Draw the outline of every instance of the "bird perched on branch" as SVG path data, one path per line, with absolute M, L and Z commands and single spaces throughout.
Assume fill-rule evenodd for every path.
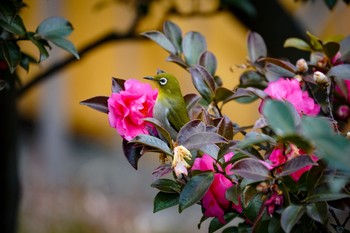
M 175 76 L 168 73 L 159 73 L 154 76 L 149 76 L 143 77 L 156 83 L 158 88 L 158 95 L 153 111 L 153 117 L 162 123 L 163 127 L 169 132 L 172 139 L 175 140 L 179 131 L 183 125 L 190 121 L 187 111 L 186 106 L 180 87 L 179 83 Z

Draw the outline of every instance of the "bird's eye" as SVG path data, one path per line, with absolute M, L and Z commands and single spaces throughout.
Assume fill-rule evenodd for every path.
M 159 81 L 160 85 L 164 86 L 166 84 L 168 80 L 165 78 L 161 78 Z

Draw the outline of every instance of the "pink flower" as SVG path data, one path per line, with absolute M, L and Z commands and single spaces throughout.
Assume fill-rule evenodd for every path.
M 281 207 L 283 204 L 283 193 L 279 194 L 275 192 L 274 192 L 266 201 L 264 205 L 266 206 L 268 215 L 270 216 L 274 213 L 275 209 Z
M 300 155 L 300 154 L 304 154 L 302 150 L 297 148 L 293 145 L 291 145 L 291 149 L 287 152 L 283 152 L 283 149 L 279 147 L 274 148 L 268 159 L 271 163 L 272 168 L 282 165 L 293 158 Z M 308 165 L 289 175 L 296 183 L 300 178 L 306 171 L 310 170 L 312 166 Z M 311 158 L 315 163 L 318 159 L 315 155 L 311 155 Z M 280 171 L 282 171 L 284 167 L 279 167 Z
M 315 103 L 313 99 L 309 97 L 308 92 L 301 90 L 299 82 L 295 79 L 289 79 L 281 78 L 276 81 L 270 82 L 267 87 L 264 91 L 273 99 L 290 102 L 295 108 L 299 114 L 304 114 L 312 116 L 316 116 L 320 110 L 320 106 Z
M 196 158 L 192 167 L 192 170 L 209 171 L 215 171 L 214 164 L 220 173 L 215 173 L 213 182 L 208 190 L 205 194 L 202 199 L 202 204 L 205 210 L 204 215 L 208 217 L 217 217 L 221 223 L 225 224 L 224 214 L 225 210 L 230 207 L 230 201 L 227 200 L 225 196 L 227 189 L 233 186 L 233 182 L 229 179 L 223 174 L 223 170 L 219 164 L 210 156 L 205 154 L 200 158 Z M 235 209 L 239 212 L 242 212 L 242 208 L 240 204 L 236 205 L 232 203 L 231 207 Z M 225 173 L 228 175 L 232 174 L 232 171 L 230 171 L 232 165 L 228 165 L 225 169 Z M 225 162 L 229 161 L 233 154 L 234 153 L 229 153 L 224 156 Z
M 109 111 L 108 116 L 109 122 L 111 127 L 116 128 L 117 132 L 125 139 L 129 141 L 136 136 L 140 134 L 149 134 L 149 130 L 152 126 L 148 123 L 142 119 L 148 117 L 153 117 L 153 107 L 155 103 L 158 93 L 157 89 L 153 90 L 150 85 L 146 83 L 142 83 L 134 79 L 130 79 L 124 82 L 124 90 L 117 93 L 112 93 L 108 100 L 108 107 Z

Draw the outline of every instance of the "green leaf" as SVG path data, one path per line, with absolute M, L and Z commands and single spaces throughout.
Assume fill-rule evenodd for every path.
M 212 172 L 204 172 L 206 173 L 201 173 L 192 177 L 187 183 L 184 187 L 180 195 L 179 206 L 179 211 L 180 213 L 185 209 L 199 202 L 207 191 L 212 183 L 214 179 L 214 173 Z
M 178 183 L 172 180 L 168 179 L 159 179 L 157 180 L 151 184 L 151 187 L 156 188 L 165 193 L 180 193 L 181 191 L 181 189 Z
M 166 61 L 171 62 L 173 62 L 177 64 L 183 68 L 186 69 L 188 68 L 188 66 L 179 56 L 172 54 L 171 54 L 167 57 Z
M 266 45 L 261 35 L 255 32 L 250 32 L 248 35 L 247 43 L 248 45 L 248 50 L 249 58 L 250 62 L 255 63 L 259 58 L 268 56 L 267 55 L 267 50 Z
M 341 64 L 336 66 L 335 66 L 330 69 L 326 75 L 329 77 L 333 77 L 341 79 L 350 80 L 350 64 Z
M 264 77 L 256 71 L 250 70 L 243 72 L 240 76 L 240 82 L 239 87 L 249 87 L 264 88 L 267 86 L 267 82 L 266 82 Z
M 341 193 L 318 193 L 320 194 L 315 194 L 307 197 L 304 201 L 310 203 L 314 202 L 331 201 L 347 198 L 350 198 L 350 196 L 349 194 Z
M 163 30 L 165 35 L 172 43 L 176 49 L 176 55 L 177 55 L 181 54 L 182 50 L 181 44 L 182 42 L 182 32 L 180 28 L 174 23 L 170 21 L 165 21 L 164 25 L 163 26 Z
M 321 51 L 322 49 L 322 43 L 320 39 L 314 35 L 307 31 L 306 33 L 310 40 L 310 45 L 313 51 Z
M 245 136 L 243 140 L 242 140 L 238 143 L 238 147 L 242 149 L 246 148 L 250 146 L 255 145 L 266 142 L 274 144 L 276 143 L 276 140 L 269 136 L 268 135 L 256 132 L 248 132 Z
M 217 103 L 222 102 L 225 104 L 226 103 L 235 98 L 239 98 L 240 97 L 236 97 L 235 93 L 232 91 L 224 87 L 217 87 L 215 91 L 215 99 Z
M 189 111 L 198 103 L 201 98 L 199 95 L 191 93 L 192 94 L 188 94 L 184 96 L 185 104 L 186 102 L 186 107 L 187 111 Z
M 21 57 L 20 66 L 28 72 L 29 71 L 29 67 L 30 63 L 37 63 L 35 59 L 31 56 L 27 54 L 21 52 Z
M 21 17 L 17 15 L 7 15 L 2 13 L 4 12 L 1 12 L 0 15 L 0 26 L 9 32 L 19 36 L 24 36 L 26 33 L 26 29 L 24 25 L 23 21 Z
M 177 51 L 175 47 L 169 39 L 162 33 L 158 31 L 148 31 L 140 34 L 150 39 L 156 43 L 160 46 L 167 51 L 172 54 L 177 54 Z
M 311 49 L 308 43 L 301 39 L 297 38 L 290 38 L 285 41 L 283 46 L 286 48 L 289 47 L 297 48 L 297 49 L 305 51 L 311 51 Z
M 307 166 L 313 165 L 317 165 L 317 163 L 313 161 L 309 155 L 300 155 L 288 161 L 284 166 L 282 172 L 278 174 L 279 177 L 283 177 L 284 176 L 289 175 Z
M 208 145 L 219 143 L 227 143 L 227 140 L 223 137 L 216 133 L 208 132 L 201 132 L 203 133 L 199 133 L 193 134 L 188 138 L 186 142 L 183 143 L 183 146 L 190 150 L 191 149 L 201 149 L 201 147 Z
M 187 63 L 187 64 L 191 66 L 199 63 L 199 59 L 202 53 L 207 50 L 207 46 L 205 38 L 199 33 L 197 32 L 188 32 L 184 37 L 182 41 L 182 46 L 183 54 Z
M 296 133 L 296 112 L 292 105 L 286 102 L 284 102 L 273 100 L 266 100 L 263 105 L 263 109 L 262 111 L 264 115 L 269 123 L 270 126 L 278 136 L 285 136 L 292 135 Z
M 306 206 L 308 216 L 312 219 L 325 225 L 329 217 L 328 214 L 328 206 L 327 202 L 314 202 L 316 203 L 311 203 Z
M 210 73 L 203 67 L 199 65 L 192 66 L 194 67 L 189 68 L 189 72 L 191 73 L 192 81 L 194 85 L 197 90 L 205 100 L 210 103 L 213 100 L 215 87 L 215 83 L 214 79 Z
M 177 193 L 165 193 L 160 191 L 155 197 L 154 202 L 153 213 L 155 213 L 161 210 L 163 210 L 169 208 L 178 204 L 179 202 L 179 194 Z
M 80 102 L 80 104 L 84 105 L 101 112 L 104 113 L 108 114 L 109 110 L 107 101 L 109 97 L 103 96 L 96 96 Z
M 239 203 L 239 199 L 241 192 L 240 185 L 234 185 L 232 186 L 226 190 L 225 196 L 227 200 L 231 201 L 236 205 L 240 204 Z
M 236 213 L 228 213 L 224 215 L 224 218 L 226 223 L 224 224 L 221 223 L 218 219 L 219 218 L 213 218 L 209 225 L 208 233 L 212 233 L 218 230 L 224 226 L 232 220 L 238 216 L 238 214 Z
M 139 134 L 141 135 L 138 135 L 131 140 L 130 143 L 137 143 L 149 146 L 150 147 L 157 149 L 163 152 L 168 155 L 173 156 L 173 154 L 172 152 L 166 143 L 160 139 L 153 136 L 144 134 Z
M 231 170 L 235 173 L 233 174 L 239 175 L 247 179 L 256 181 L 260 181 L 272 179 L 269 168 L 261 161 L 257 159 L 249 158 L 245 158 L 238 161 L 233 164 Z
M 13 73 L 17 67 L 20 63 L 21 59 L 21 55 L 20 48 L 14 41 L 3 41 L 1 44 L 2 53 L 9 67 L 11 73 Z
M 41 62 L 47 59 L 49 55 L 47 50 L 46 47 L 50 47 L 49 46 L 46 40 L 41 39 L 39 40 L 34 37 L 34 34 L 30 33 L 28 33 L 28 36 L 29 38 L 32 42 L 39 50 L 40 55 L 39 62 Z
M 324 52 L 327 56 L 328 58 L 332 59 L 338 52 L 340 48 L 340 47 L 339 43 L 333 42 L 329 42 L 323 45 L 323 47 Z
M 78 59 L 80 58 L 78 53 L 74 45 L 70 41 L 63 38 L 55 37 L 49 37 L 48 40 L 49 40 L 56 45 L 61 48 L 72 54 Z
M 44 38 L 48 39 L 51 38 L 60 38 L 69 36 L 73 30 L 73 28 L 69 21 L 61 17 L 50 17 L 41 22 L 38 27 L 37 26 L 36 33 L 37 33 Z
M 162 124 L 157 119 L 153 118 L 144 118 L 143 120 L 148 122 L 155 126 L 159 135 L 161 139 L 167 142 L 170 147 L 170 149 L 174 149 L 172 147 L 172 140 L 170 135 L 168 131 L 162 127 Z
M 251 199 L 248 205 L 244 208 L 243 207 L 243 212 L 246 217 L 252 222 L 254 222 L 258 216 L 259 214 L 259 212 L 263 204 L 263 201 L 262 194 L 257 194 Z
M 290 205 L 282 212 L 281 219 L 281 225 L 283 230 L 287 233 L 291 232 L 292 229 L 299 220 L 304 214 L 306 212 L 306 208 L 304 206 L 298 205 Z
M 200 65 L 206 68 L 209 73 L 213 76 L 214 76 L 217 68 L 217 61 L 215 56 L 212 52 L 208 51 L 206 51 L 202 53 L 199 59 L 199 65 Z
M 138 161 L 141 157 L 142 156 L 141 151 L 142 151 L 142 147 L 137 147 L 133 144 L 128 142 L 127 140 L 123 139 L 122 143 L 122 147 L 124 155 L 132 167 L 136 169 L 137 170 Z

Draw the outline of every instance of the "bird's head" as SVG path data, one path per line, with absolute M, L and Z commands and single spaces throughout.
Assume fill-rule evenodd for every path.
M 168 73 L 160 73 L 154 76 L 147 76 L 143 78 L 153 81 L 154 82 L 155 82 L 158 88 L 160 93 L 168 94 L 172 94 L 181 93 L 179 83 L 175 76 L 172 75 Z

